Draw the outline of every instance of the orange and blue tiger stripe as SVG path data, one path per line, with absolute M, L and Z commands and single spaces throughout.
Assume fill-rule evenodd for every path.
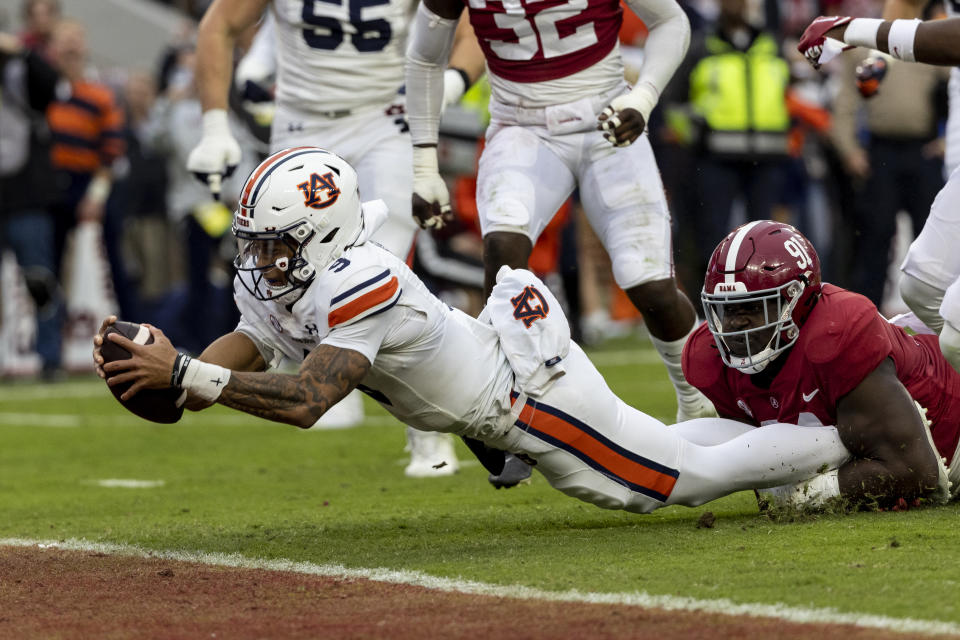
M 618 445 L 588 425 L 559 409 L 528 398 L 515 423 L 517 427 L 537 438 L 573 455 L 593 469 L 636 492 L 663 502 L 667 500 L 677 481 L 679 471 L 641 456 Z M 516 392 L 511 392 L 511 403 L 515 402 L 518 396 Z
M 401 290 L 396 276 L 392 276 L 388 268 L 378 275 L 338 295 L 331 300 L 331 306 L 328 315 L 328 325 L 331 329 L 338 325 L 344 324 L 360 317 L 372 316 L 385 311 L 392 307 L 399 301 Z
M 269 176 L 280 164 L 283 159 L 307 153 L 318 152 L 317 148 L 303 146 L 284 149 L 277 152 L 268 157 L 258 166 L 247 180 L 240 199 L 240 205 L 242 209 L 251 209 L 256 203 L 259 192 Z M 252 209 L 249 216 L 253 217 Z

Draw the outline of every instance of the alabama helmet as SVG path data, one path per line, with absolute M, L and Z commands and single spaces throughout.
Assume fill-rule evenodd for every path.
M 799 336 L 799 331 L 819 297 L 822 285 L 819 257 L 811 244 L 796 228 L 787 224 L 765 220 L 747 223 L 732 231 L 714 250 L 708 265 L 701 297 L 709 329 L 713 335 L 726 365 L 749 374 L 759 373 L 781 353 L 793 345 Z M 742 329 L 724 323 L 725 316 L 752 303 L 763 316 L 762 324 Z
M 280 300 L 288 304 L 295 291 L 297 300 L 314 278 L 360 238 L 363 223 L 357 173 L 350 164 L 334 153 L 315 147 L 296 147 L 277 152 L 266 159 L 247 177 L 233 221 L 233 232 L 239 242 L 235 265 L 242 284 L 260 300 Z

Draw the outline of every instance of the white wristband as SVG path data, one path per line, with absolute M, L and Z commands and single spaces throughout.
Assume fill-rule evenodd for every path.
M 203 136 L 231 135 L 228 122 L 228 116 L 226 110 L 222 109 L 211 109 L 203 113 L 202 122 Z
M 215 402 L 218 398 L 230 379 L 231 371 L 223 367 L 194 359 L 184 354 L 178 354 L 174 366 L 171 380 L 172 384 L 185 390 L 190 394 L 209 402 Z
M 431 175 L 439 173 L 437 148 L 435 146 L 421 147 L 414 146 L 413 151 L 413 165 L 414 175 Z
M 659 99 L 659 92 L 653 84 L 647 81 L 639 81 L 635 87 L 626 95 L 617 97 L 611 102 L 611 106 L 618 111 L 628 108 L 632 108 L 638 111 L 643 117 L 645 122 L 649 123 L 650 114 L 657 104 Z
M 877 49 L 877 35 L 880 25 L 885 21 L 881 19 L 855 18 L 848 24 L 843 37 L 844 42 L 851 45 L 871 49 Z
M 899 19 L 892 22 L 888 36 L 888 51 L 894 58 L 909 62 L 915 62 L 914 51 L 914 45 L 916 32 L 921 22 L 920 20 L 911 20 Z
M 101 203 L 105 202 L 109 196 L 111 189 L 111 181 L 102 175 L 98 175 L 92 179 L 87 188 L 85 194 L 86 197 L 94 202 Z

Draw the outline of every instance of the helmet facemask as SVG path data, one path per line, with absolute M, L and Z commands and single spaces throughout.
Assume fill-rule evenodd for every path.
M 726 365 L 748 374 L 757 374 L 784 351 L 792 346 L 799 336 L 799 329 L 794 319 L 794 311 L 807 285 L 803 281 L 792 280 L 775 288 L 746 292 L 745 287 L 739 291 L 724 291 L 711 294 L 703 291 L 701 296 L 708 326 L 716 341 L 722 358 Z M 742 320 L 738 325 L 734 319 L 738 314 L 754 321 L 744 328 Z
M 235 229 L 238 247 L 235 265 L 240 281 L 250 293 L 260 300 L 273 300 L 289 304 L 299 299 L 316 274 L 316 269 L 305 257 L 305 249 L 317 234 L 306 221 L 301 221 L 290 227 L 272 232 L 253 233 Z

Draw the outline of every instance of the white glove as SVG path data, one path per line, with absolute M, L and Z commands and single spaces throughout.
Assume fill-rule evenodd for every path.
M 459 69 L 449 68 L 445 70 L 443 78 L 444 86 L 442 109 L 444 111 L 450 106 L 459 102 L 465 93 L 467 88 L 464 75 Z
M 444 226 L 451 211 L 450 198 L 446 184 L 439 172 L 438 166 L 437 151 L 435 147 L 413 147 L 413 214 L 421 228 L 439 228 Z
M 197 178 L 208 185 L 214 198 L 219 199 L 222 178 L 230 176 L 239 164 L 242 154 L 238 143 L 229 130 L 226 111 L 222 109 L 210 109 L 203 114 L 203 134 L 200 142 L 190 153 L 186 166 Z

